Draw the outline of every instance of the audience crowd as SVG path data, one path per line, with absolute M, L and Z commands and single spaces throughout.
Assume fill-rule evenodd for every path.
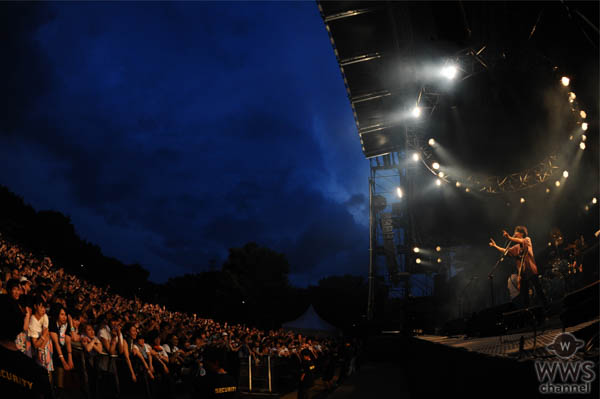
M 331 338 L 315 339 L 284 330 L 263 331 L 254 327 L 212 320 L 169 310 L 157 304 L 145 303 L 138 298 L 125 298 L 110 291 L 110 287 L 100 288 L 55 266 L 49 257 L 40 258 L 0 236 L 0 294 L 7 295 L 23 317 L 23 327 L 15 342 L 20 351 L 33 359 L 47 371 L 55 397 L 170 397 L 182 390 L 192 392 L 202 386 L 202 380 L 210 369 L 205 351 L 219 353 L 218 366 L 238 382 L 241 364 L 261 365 L 269 355 L 274 361 L 288 365 L 288 373 L 296 374 L 302 387 L 304 365 L 308 362 L 318 368 L 327 384 L 331 382 L 336 366 L 342 365 L 343 374 L 352 369 L 357 345 Z

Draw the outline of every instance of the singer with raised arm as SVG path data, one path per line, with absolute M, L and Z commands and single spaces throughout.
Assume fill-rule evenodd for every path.
M 528 229 L 524 226 L 515 226 L 513 237 L 503 229 L 503 236 L 515 244 L 507 248 L 503 248 L 497 245 L 493 239 L 490 239 L 489 246 L 494 248 L 501 252 L 505 252 L 509 255 L 516 258 L 517 270 L 517 285 L 524 308 L 529 306 L 529 290 L 531 285 L 534 288 L 536 297 L 540 298 L 545 308 L 548 305 L 538 277 L 538 270 L 535 262 L 531 238 L 528 235 Z

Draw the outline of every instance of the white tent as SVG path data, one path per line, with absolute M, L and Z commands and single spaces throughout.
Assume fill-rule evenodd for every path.
M 325 336 L 338 334 L 337 328 L 322 319 L 316 312 L 313 306 L 311 304 L 303 315 L 294 320 L 282 324 L 282 328 L 306 335 L 319 336 Z

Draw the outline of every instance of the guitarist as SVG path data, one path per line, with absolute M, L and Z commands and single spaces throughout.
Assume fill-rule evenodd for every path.
M 503 236 L 515 244 L 508 249 L 507 254 L 517 258 L 517 285 L 525 308 L 529 306 L 529 292 L 530 284 L 535 289 L 535 293 L 541 300 L 545 309 L 548 304 L 541 286 L 538 275 L 538 270 L 535 262 L 531 240 L 528 236 L 528 229 L 524 226 L 516 226 L 513 237 L 503 229 Z M 494 248 L 504 253 L 507 250 L 497 245 L 493 239 L 490 240 L 489 246 Z

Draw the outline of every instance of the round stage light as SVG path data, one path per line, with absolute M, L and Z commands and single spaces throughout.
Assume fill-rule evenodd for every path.
M 436 251 L 439 252 L 441 251 L 441 247 L 440 246 L 436 246 Z
M 417 161 L 419 160 L 419 154 L 416 152 L 415 151 L 412 155 L 412 160 L 416 162 Z
M 585 134 L 581 136 L 582 141 L 585 142 L 587 140 L 587 136 Z
M 428 143 L 430 146 L 434 146 L 436 143 L 434 139 L 432 138 L 431 137 L 428 141 Z
M 579 146 L 581 150 L 585 150 L 586 148 L 586 144 L 582 141 Z
M 411 114 L 412 112 L 412 116 L 416 118 L 420 117 L 421 113 L 421 111 L 420 107 L 417 106 L 413 108 Z
M 422 263 L 421 262 L 421 259 L 420 258 L 416 258 L 415 262 L 418 264 Z
M 432 165 L 433 169 L 437 170 L 438 169 L 440 168 L 440 164 L 438 162 L 434 162 Z
M 592 203 L 595 204 L 599 201 L 597 199 L 595 196 L 592 200 Z
M 436 179 L 436 183 L 434 183 L 438 186 L 441 186 L 441 180 L 440 179 Z
M 442 263 L 442 259 L 441 258 L 437 258 L 437 263 Z
M 555 182 L 555 186 L 558 187 L 560 187 L 561 184 L 559 180 L 556 180 Z
M 562 174 L 564 178 L 568 178 L 569 176 L 569 172 L 566 170 L 562 172 L 564 173 Z
M 420 252 L 420 248 L 418 247 L 414 247 L 413 250 L 414 253 L 418 253 Z
M 546 193 L 550 193 L 551 189 L 550 191 L 550 188 L 546 188 L 545 192 L 546 190 Z
M 470 188 L 468 186 L 466 189 L 465 187 L 465 192 L 469 193 L 470 192 Z
M 589 211 L 589 209 L 590 209 L 588 205 L 585 205 L 584 209 L 586 210 L 584 211 Z
M 445 176 L 444 172 L 441 172 L 441 170 L 438 174 L 439 177 L 442 178 Z
M 585 111 L 583 110 L 581 110 L 580 113 L 580 117 L 584 119 L 588 116 L 587 115 Z
M 399 187 L 398 186 L 396 192 L 398 197 L 401 198 L 403 197 L 403 192 L 401 188 Z
M 458 181 L 457 180 L 456 185 L 457 189 L 459 187 L 461 187 L 461 183 Z
M 576 96 L 574 92 L 569 92 L 569 101 L 572 102 L 576 99 Z
M 564 76 L 561 78 L 561 82 L 564 87 L 568 86 L 570 82 L 570 79 L 568 77 Z
M 441 72 L 444 77 L 450 80 L 454 79 L 455 78 L 458 71 L 455 65 L 449 65 L 444 67 L 443 67 Z
M 583 124 L 582 122 L 581 128 L 582 126 L 582 130 L 587 131 L 588 127 L 588 123 L 584 122 Z
M 522 204 L 526 202 L 525 198 L 523 197 L 520 198 L 520 203 Z

